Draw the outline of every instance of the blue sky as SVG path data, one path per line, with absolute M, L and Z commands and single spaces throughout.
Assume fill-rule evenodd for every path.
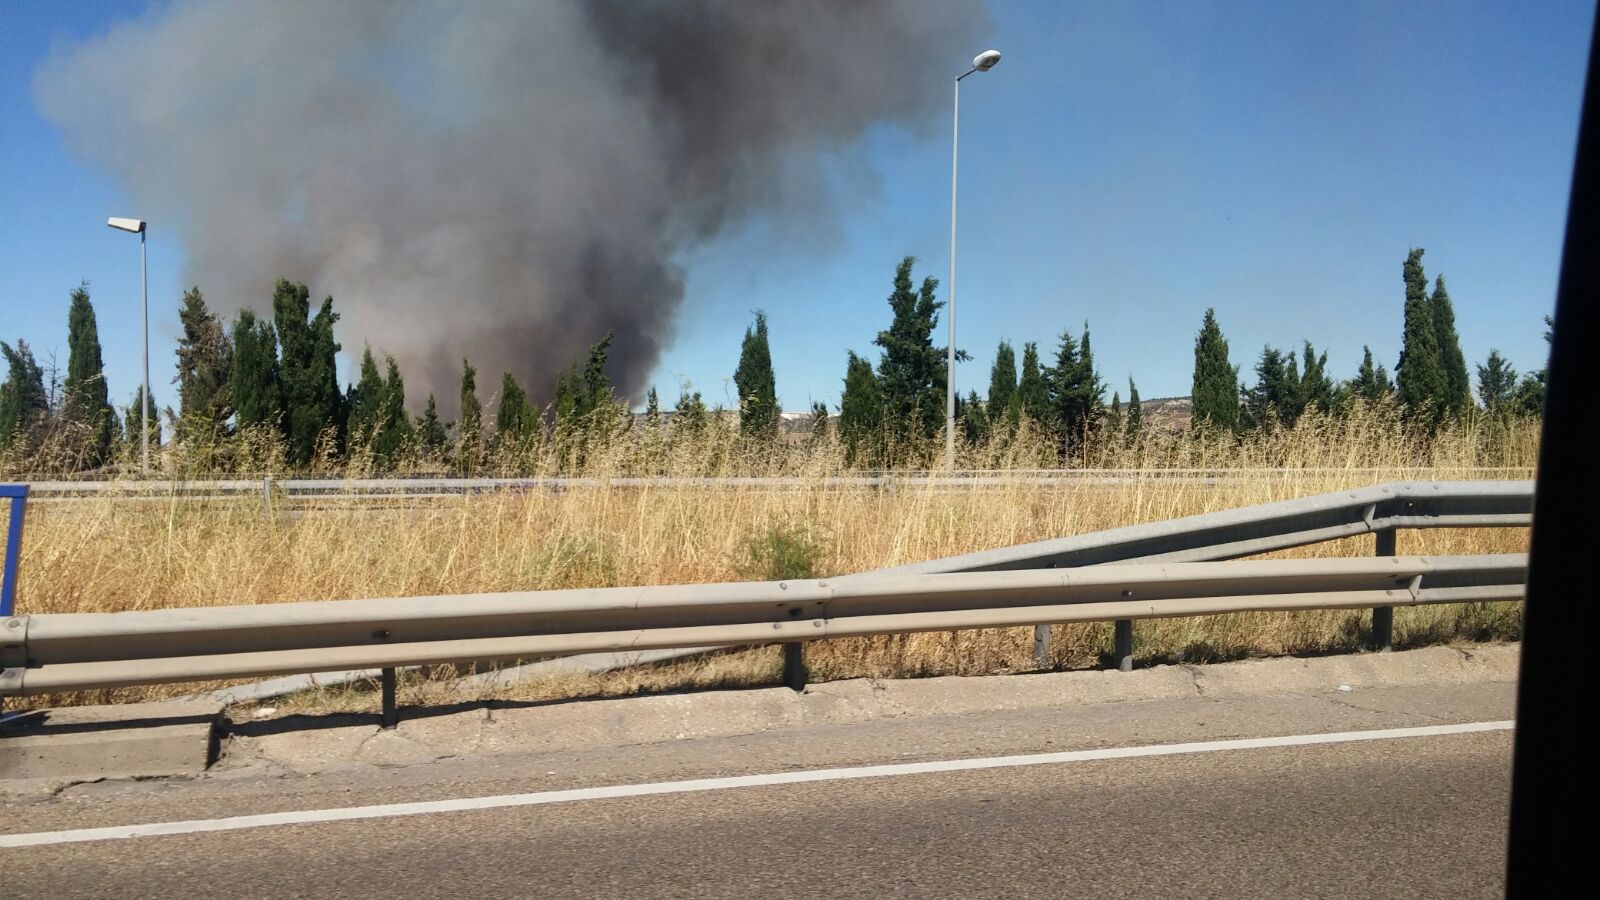
M 1134 375 L 1145 398 L 1188 393 L 1194 333 L 1206 306 L 1215 306 L 1237 362 L 1248 372 L 1262 345 L 1314 340 L 1341 377 L 1354 373 L 1364 343 L 1391 368 L 1400 348 L 1401 263 L 1409 246 L 1427 247 L 1426 271 L 1446 275 L 1469 363 L 1498 347 L 1523 371 L 1543 365 L 1542 317 L 1552 304 L 1593 3 L 1033 3 L 996 0 L 991 44 L 1006 54 L 999 68 L 963 82 L 958 344 L 976 357 L 957 371 L 961 388 L 985 387 L 996 340 L 1036 340 L 1050 351 L 1060 330 L 1090 324 L 1101 373 L 1119 390 Z M 684 254 L 689 296 L 654 381 L 668 399 L 686 377 L 712 401 L 726 401 L 743 329 L 756 306 L 769 313 L 779 391 L 786 410 L 838 399 L 846 348 L 869 353 L 873 334 L 886 324 L 889 280 L 900 256 L 918 255 L 920 274 L 948 277 L 950 147 L 947 125 L 928 138 L 880 128 L 837 160 L 845 203 L 832 231 L 759 220 Z M 0 249 L 0 339 L 24 338 L 65 367 L 66 295 L 81 279 L 91 281 L 114 399 L 125 404 L 139 381 L 138 239 L 105 228 L 107 215 L 132 215 L 117 184 L 74 159 L 35 106 L 31 78 L 53 41 L 80 41 L 140 12 L 144 2 L 0 4 Z M 170 378 L 184 248 L 157 223 L 151 232 L 152 376 L 157 401 L 173 402 Z M 361 335 L 343 334 L 345 347 L 361 347 Z

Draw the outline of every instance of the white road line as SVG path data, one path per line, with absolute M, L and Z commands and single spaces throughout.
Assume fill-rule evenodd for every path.
M 167 822 L 19 834 L 0 834 L 0 849 L 107 840 L 408 816 L 753 787 L 1019 767 L 1099 760 L 1155 757 L 1251 749 L 1306 746 L 1513 730 L 1513 721 L 1486 722 L 1140 746 L 816 770 L 549 791 L 471 798 L 272 813 L 212 819 Z

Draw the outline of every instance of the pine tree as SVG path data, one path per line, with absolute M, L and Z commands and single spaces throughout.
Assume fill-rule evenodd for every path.
M 957 414 L 963 438 L 968 445 L 975 445 L 981 442 L 988 432 L 990 425 L 984 403 L 979 397 L 975 390 L 969 390 L 968 396 L 963 399 L 958 397 Z
M 1371 347 L 1363 346 L 1364 356 L 1356 377 L 1349 387 L 1354 395 L 1368 402 L 1378 402 L 1393 392 L 1393 387 L 1384 368 L 1380 365 L 1375 367 Z
M 1139 438 L 1142 428 L 1142 405 L 1137 387 L 1130 375 L 1129 382 L 1130 393 L 1125 428 L 1125 438 L 1131 444 Z
M 1547 365 L 1535 371 L 1524 374 L 1522 380 L 1518 385 L 1513 402 L 1516 414 L 1535 416 L 1542 415 L 1548 371 Z M 1548 346 L 1552 342 L 1554 323 L 1551 315 L 1544 315 L 1543 320 L 1546 329 L 1543 336 Z
M 460 421 L 457 440 L 456 467 L 463 475 L 471 475 L 476 471 L 482 456 L 482 421 L 481 404 L 475 391 L 475 370 L 464 357 L 460 393 Z
M 645 414 L 645 423 L 647 428 L 654 430 L 660 427 L 661 419 L 658 395 L 656 388 L 652 385 L 648 391 Z
M 1413 418 L 1432 424 L 1437 423 L 1445 410 L 1444 400 L 1447 388 L 1438 341 L 1438 325 L 1427 296 L 1427 284 L 1421 261 L 1424 251 L 1419 247 L 1410 251 L 1403 268 L 1405 293 L 1403 344 L 1400 360 L 1396 367 L 1397 385 L 1397 398 Z
M 680 387 L 680 396 L 676 404 L 672 424 L 674 433 L 691 438 L 703 433 L 708 423 L 708 411 L 700 392 L 691 390 L 692 385 L 686 380 Z
M 1492 415 L 1511 410 L 1517 391 L 1517 371 L 1496 349 L 1491 349 L 1485 363 L 1476 367 L 1478 392 L 1485 410 Z
M 315 316 L 310 315 L 309 292 L 305 285 L 279 279 L 276 285 L 273 300 L 274 317 L 280 349 L 279 371 L 284 417 L 284 431 L 292 463 L 304 464 L 312 458 L 323 430 L 330 427 L 338 429 L 345 423 L 344 398 L 337 381 L 336 355 L 341 347 L 334 338 L 333 328 L 339 317 L 333 310 L 332 297 L 326 297 Z
M 1292 354 L 1286 354 L 1270 346 L 1265 346 L 1255 368 L 1256 384 L 1243 391 L 1242 420 L 1245 428 L 1254 429 L 1266 427 L 1273 423 L 1290 424 L 1297 413 L 1296 400 L 1299 380 L 1297 362 Z
M 827 405 L 821 402 L 813 402 L 811 406 L 811 417 L 809 441 L 812 447 L 820 446 L 827 441 L 829 422 L 829 415 Z
M 995 361 L 992 368 L 986 410 L 991 428 L 998 427 L 1002 422 L 1008 431 L 1015 430 L 1020 410 L 1016 402 L 1017 390 L 1017 365 L 1015 351 L 1009 342 L 1001 340 L 997 347 Z
M 233 413 L 229 384 L 232 366 L 232 345 L 220 319 L 210 311 L 199 288 L 195 286 L 184 293 L 179 315 L 182 331 L 177 350 L 177 370 L 173 380 L 178 385 L 179 415 L 176 425 L 178 437 L 195 436 L 210 440 L 225 433 L 227 421 Z
M 1518 415 L 1537 416 L 1542 415 L 1545 398 L 1545 381 L 1541 376 L 1544 372 L 1526 373 L 1518 386 L 1513 402 L 1513 407 Z
M 888 423 L 899 437 L 932 437 L 942 432 L 945 400 L 945 348 L 933 346 L 932 335 L 943 303 L 936 300 L 937 278 L 925 277 L 919 290 L 913 291 L 912 274 L 915 258 L 907 255 L 897 267 L 893 291 L 887 300 L 894 315 L 889 329 L 880 332 L 874 342 L 883 352 L 877 373 Z
M 0 340 L 0 352 L 7 364 L 7 377 L 0 385 L 0 452 L 17 451 L 25 455 L 31 451 L 49 413 L 49 405 L 42 371 L 26 342 L 19 339 L 15 348 Z
M 1015 401 L 1021 415 L 1027 416 L 1036 425 L 1048 427 L 1052 420 L 1049 388 L 1039 362 L 1037 343 L 1026 341 L 1022 358 L 1021 369 Z
M 108 387 L 104 376 L 102 355 L 95 315 L 85 282 L 71 293 L 68 326 L 69 359 L 65 384 L 65 412 L 67 420 L 84 428 L 84 442 L 79 448 L 79 458 L 82 464 L 92 468 L 108 460 L 114 427 L 113 412 L 108 399 Z
M 768 337 L 767 317 L 763 310 L 755 310 L 755 326 L 746 329 L 742 343 L 739 364 L 733 376 L 740 405 L 740 431 L 747 437 L 770 441 L 777 437 L 779 412 Z
M 1237 368 L 1230 363 L 1228 342 L 1222 334 L 1213 308 L 1208 308 L 1195 341 L 1195 360 L 1191 395 L 1192 421 L 1197 425 L 1206 424 L 1235 431 L 1240 425 L 1240 388 Z
M 1046 422 L 1058 432 L 1063 453 L 1075 452 L 1086 444 L 1090 433 L 1097 425 L 1102 414 L 1104 385 L 1094 367 L 1087 322 L 1082 339 L 1075 339 L 1069 331 L 1062 331 L 1054 367 L 1044 374 L 1049 396 L 1050 417 Z
M 373 447 L 382 422 L 387 402 L 386 386 L 369 345 L 364 351 L 360 366 L 360 377 L 350 397 L 347 431 L 349 445 L 352 449 Z
M 874 465 L 881 457 L 886 403 L 878 377 L 874 372 L 870 362 L 850 351 L 840 406 L 839 432 L 845 446 L 847 461 L 852 465 Z
M 448 439 L 448 425 L 439 418 L 434 394 L 430 393 L 423 413 L 416 418 L 415 426 L 418 445 L 425 457 L 430 460 L 436 460 L 444 457 Z
M 142 447 L 139 429 L 141 399 L 144 399 L 144 412 L 149 432 L 149 443 L 151 447 L 159 447 L 163 441 L 159 413 L 153 401 L 144 397 L 142 384 L 135 391 L 122 415 L 122 439 L 127 447 L 137 450 Z
M 239 428 L 266 425 L 277 426 L 281 416 L 281 395 L 278 374 L 276 333 L 271 322 L 257 319 L 252 310 L 244 309 L 239 312 L 232 331 L 233 356 L 229 382 L 234 404 L 236 423 Z
M 1452 303 L 1446 289 L 1443 274 L 1436 277 L 1435 288 L 1429 304 L 1433 318 L 1443 378 L 1443 391 L 1441 401 L 1443 416 L 1459 417 L 1472 405 L 1469 375 L 1456 327 Z

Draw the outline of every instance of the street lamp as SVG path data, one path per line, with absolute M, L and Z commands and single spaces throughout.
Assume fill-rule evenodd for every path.
M 149 446 L 148 409 L 151 404 L 149 380 L 148 327 L 148 304 L 146 254 L 146 240 L 147 222 L 138 219 L 111 217 L 107 223 L 109 227 L 131 233 L 137 233 L 140 238 L 143 338 L 142 361 L 143 374 L 140 410 L 142 475 L 147 478 L 149 474 Z
M 966 77 L 976 72 L 987 72 L 1001 60 L 1000 51 L 989 49 L 975 57 L 969 70 L 955 79 L 952 152 L 950 286 L 948 315 L 949 335 L 947 355 L 946 469 L 953 472 L 955 463 L 955 421 L 956 393 L 954 371 L 956 356 L 956 321 L 957 173 L 959 130 L 959 102 L 960 82 Z

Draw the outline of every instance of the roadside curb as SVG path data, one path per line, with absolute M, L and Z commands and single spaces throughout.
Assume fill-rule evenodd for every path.
M 19 714 L 0 724 L 0 791 L 26 790 L 41 784 L 101 779 L 194 776 L 202 774 L 216 755 L 216 732 L 223 706 L 215 701 L 184 701 L 34 710 Z

